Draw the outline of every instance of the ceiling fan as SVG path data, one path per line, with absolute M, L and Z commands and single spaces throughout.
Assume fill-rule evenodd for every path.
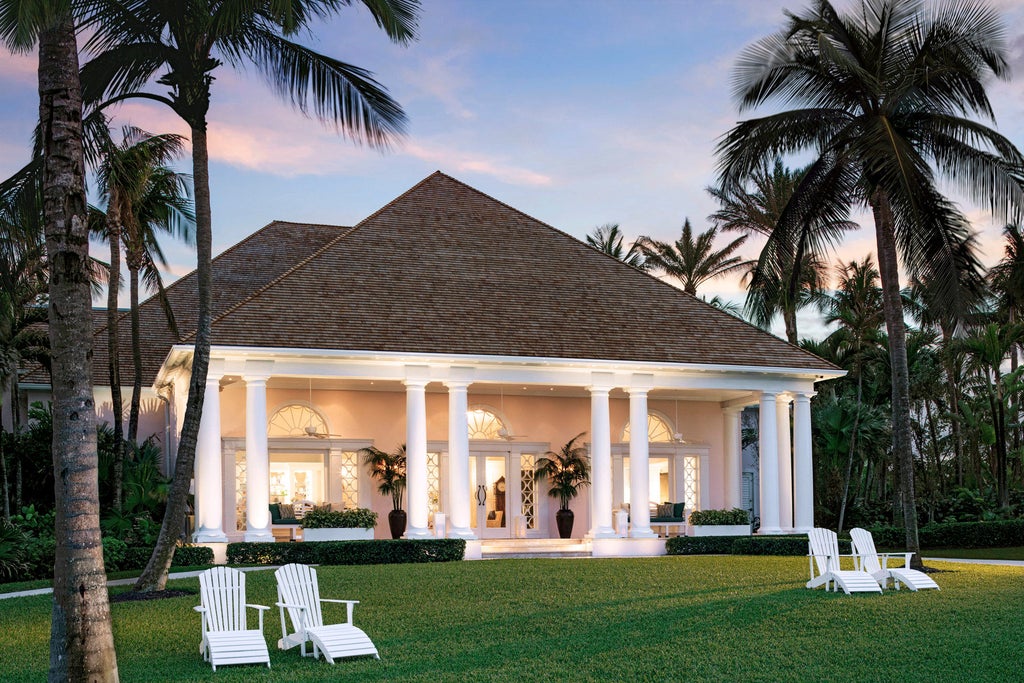
M 497 433 L 498 438 L 510 442 L 516 440 L 521 440 L 529 438 L 523 435 L 514 435 L 503 423 L 502 426 Z M 499 386 L 500 398 L 500 407 L 502 420 L 504 419 L 505 411 L 504 412 L 503 393 L 503 387 Z
M 337 438 L 343 438 L 342 435 L 319 432 L 313 423 L 312 419 L 313 411 L 312 407 L 311 384 L 311 379 L 310 377 L 308 392 L 309 397 L 308 401 L 308 405 L 310 412 L 309 424 L 305 426 L 303 430 L 306 437 L 315 438 L 323 440 Z
M 677 431 L 672 435 L 672 442 L 680 444 L 686 444 L 687 442 L 683 437 L 683 435 Z M 675 429 L 679 430 L 678 407 L 678 399 L 674 399 L 675 407 L 675 420 L 674 425 Z

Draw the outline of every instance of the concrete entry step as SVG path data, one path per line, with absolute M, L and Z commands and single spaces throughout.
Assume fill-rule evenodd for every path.
M 591 543 L 584 539 L 485 539 L 480 542 L 482 559 L 538 558 L 543 557 L 556 558 L 591 557 Z

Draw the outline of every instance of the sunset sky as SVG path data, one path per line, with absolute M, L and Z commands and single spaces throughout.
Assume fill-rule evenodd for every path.
M 419 41 L 406 48 L 391 45 L 363 9 L 350 8 L 302 40 L 321 52 L 371 70 L 404 107 L 410 120 L 407 138 L 386 155 L 357 146 L 279 101 L 254 72 L 216 71 L 210 129 L 215 254 L 274 219 L 348 225 L 358 222 L 435 170 L 441 170 L 532 216 L 581 238 L 599 224 L 617 221 L 630 239 L 642 234 L 674 240 L 686 216 L 701 230 L 715 206 L 703 189 L 714 181 L 715 141 L 741 118 L 730 94 L 730 72 L 742 47 L 780 27 L 783 8 L 802 9 L 801 0 L 520 0 L 516 2 L 438 0 L 424 2 Z M 35 55 L 0 56 L 0 176 L 7 177 L 28 160 L 30 135 L 37 116 Z M 1015 81 L 994 83 L 990 89 L 999 131 L 1024 148 L 1024 0 L 996 0 L 1007 27 Z M 140 102 L 116 110 L 115 125 L 130 123 L 155 133 L 188 131 L 169 110 Z M 987 264 L 1001 257 L 999 230 L 983 213 L 965 206 L 982 238 Z M 872 230 L 853 233 L 835 258 L 852 259 L 875 249 Z M 194 268 L 194 253 L 168 242 L 172 279 Z M 706 284 L 700 294 L 741 299 L 738 279 Z M 745 255 L 755 257 L 760 243 L 750 243 Z

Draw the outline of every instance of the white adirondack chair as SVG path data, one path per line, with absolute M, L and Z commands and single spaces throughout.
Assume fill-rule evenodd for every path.
M 250 604 L 245 603 L 245 573 L 226 567 L 215 567 L 200 573 L 200 605 L 193 608 L 202 615 L 202 640 L 200 649 L 205 661 L 209 661 L 215 672 L 218 665 L 253 663 L 264 663 L 270 668 L 270 659 L 267 644 L 263 634 L 263 613 L 269 606 Z M 247 628 L 246 607 L 257 609 L 259 617 L 259 629 Z
M 883 588 L 887 587 L 888 579 L 892 577 L 894 586 L 898 591 L 901 583 L 912 591 L 931 588 L 939 589 L 938 585 L 928 576 L 920 571 L 909 568 L 912 553 L 906 552 L 877 554 L 871 532 L 861 528 L 853 528 L 850 533 L 855 552 L 860 555 L 863 568 L 874 577 Z M 887 567 L 890 557 L 904 557 L 904 565 L 900 568 L 893 568 Z
M 871 574 L 858 568 L 851 570 L 842 570 L 840 566 L 840 558 L 837 533 L 827 529 L 815 528 L 808 534 L 809 542 L 809 554 L 810 580 L 806 583 L 807 588 L 815 588 L 824 584 L 827 590 L 836 590 L 841 588 L 847 595 L 853 592 L 882 592 L 881 587 Z M 853 554 L 844 557 L 855 557 Z
M 301 647 L 302 656 L 306 656 L 306 642 L 311 641 L 313 645 L 312 657 L 318 658 L 321 653 L 329 663 L 334 664 L 336 659 L 366 655 L 379 659 L 379 653 L 367 634 L 353 625 L 353 610 L 356 600 L 341 600 L 320 598 L 316 571 L 310 566 L 299 564 L 287 564 L 275 571 L 278 591 L 278 606 L 280 610 L 282 637 L 278 642 L 279 649 L 289 649 L 297 645 Z M 345 604 L 347 608 L 347 619 L 345 623 L 324 625 L 321 604 L 325 602 Z M 286 623 L 286 611 L 293 627 L 290 633 Z

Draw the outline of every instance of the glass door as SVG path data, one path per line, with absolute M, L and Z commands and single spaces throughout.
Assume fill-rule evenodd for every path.
M 507 455 L 473 455 L 470 462 L 471 514 L 471 524 L 479 538 L 510 538 L 512 521 L 508 506 Z

